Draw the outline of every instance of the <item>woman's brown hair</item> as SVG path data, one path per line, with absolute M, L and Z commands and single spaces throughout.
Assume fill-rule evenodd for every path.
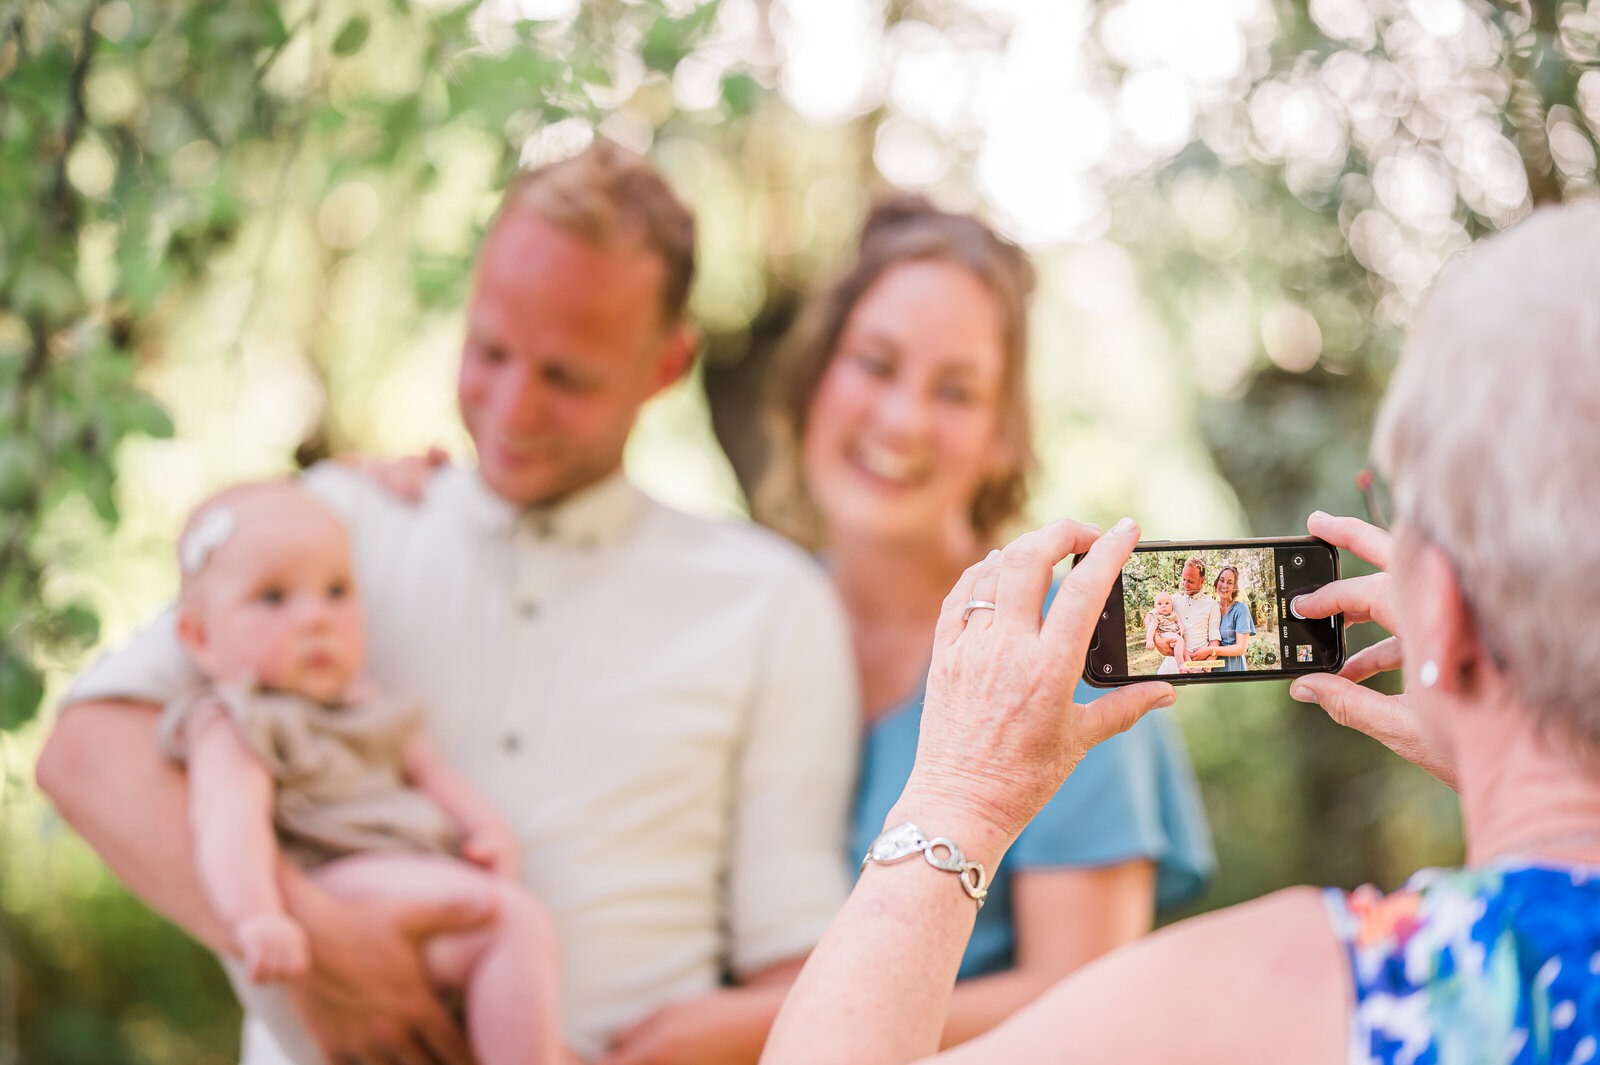
M 974 216 L 940 211 L 923 197 L 903 194 L 879 200 L 864 224 L 857 255 L 849 268 L 806 301 L 778 352 L 768 399 L 768 420 L 773 442 L 773 460 L 754 497 L 755 518 L 810 548 L 820 547 L 824 538 L 820 518 L 807 492 L 800 465 L 800 449 L 810 408 L 835 353 L 845 325 L 861 298 L 894 266 L 930 260 L 949 262 L 970 271 L 989 290 L 1002 319 L 1003 364 L 998 425 L 1010 462 L 982 483 L 972 501 L 970 519 L 974 530 L 987 541 L 1020 512 L 1026 499 L 1028 478 L 1037 464 L 1032 445 L 1026 379 L 1027 305 L 1035 283 L 1035 273 L 1025 253 Z

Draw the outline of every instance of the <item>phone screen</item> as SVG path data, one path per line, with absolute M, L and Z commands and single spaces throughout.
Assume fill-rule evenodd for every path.
M 1312 538 L 1141 544 L 1124 567 L 1103 612 L 1085 667 L 1086 680 L 1102 685 L 1157 678 L 1179 682 L 1261 679 L 1338 669 L 1344 658 L 1342 617 L 1309 621 L 1296 617 L 1288 607 L 1293 598 L 1338 578 L 1337 554 L 1330 545 Z

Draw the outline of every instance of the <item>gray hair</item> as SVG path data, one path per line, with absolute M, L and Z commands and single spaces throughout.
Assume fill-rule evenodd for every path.
M 1600 752 L 1600 643 L 1592 634 L 1600 600 L 1600 203 L 1541 209 L 1513 229 L 1486 239 L 1446 269 L 1420 308 L 1378 417 L 1373 453 L 1392 481 L 1396 514 L 1436 544 L 1457 567 L 1481 639 L 1528 708 L 1584 747 Z

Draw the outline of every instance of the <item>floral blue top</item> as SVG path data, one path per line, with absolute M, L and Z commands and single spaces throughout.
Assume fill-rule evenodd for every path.
M 1336 933 L 1349 952 L 1355 991 L 1348 1062 L 1390 1065 L 1455 1065 L 1493 1062 L 1511 1065 L 1578 1065 L 1595 1059 L 1600 1031 L 1600 867 L 1538 865 L 1510 859 L 1480 869 L 1419 871 L 1403 889 L 1386 896 L 1369 886 L 1350 894 L 1331 888 L 1323 895 Z

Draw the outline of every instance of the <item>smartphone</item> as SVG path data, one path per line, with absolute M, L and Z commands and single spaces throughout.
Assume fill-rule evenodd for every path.
M 1343 615 L 1314 620 L 1299 618 L 1288 606 L 1295 598 L 1340 578 L 1338 552 L 1332 545 L 1315 537 L 1194 541 L 1152 541 L 1139 544 L 1114 585 L 1093 635 L 1083 677 L 1091 686 L 1112 687 L 1156 678 L 1179 684 L 1286 678 L 1313 672 L 1338 671 L 1345 659 Z M 1221 609 L 1222 592 L 1232 592 L 1230 609 Z M 1243 654 L 1218 654 L 1242 643 Z M 1231 633 L 1235 638 L 1223 647 L 1222 638 Z

